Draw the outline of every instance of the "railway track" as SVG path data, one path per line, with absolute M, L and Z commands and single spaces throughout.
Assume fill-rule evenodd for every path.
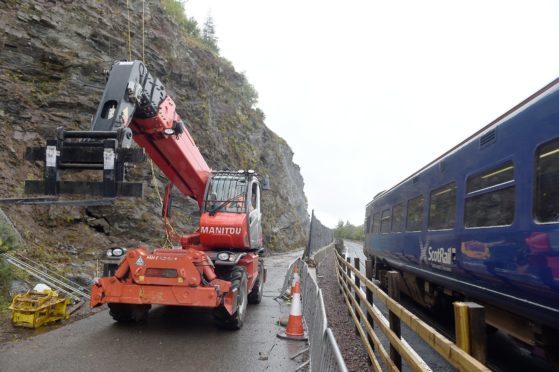
M 544 360 L 533 355 L 520 347 L 509 337 L 505 334 L 499 331 L 495 331 L 487 336 L 487 361 L 486 365 L 493 370 L 498 372 L 521 371 L 548 372 L 556 371 L 556 369 Z M 454 327 L 453 318 L 440 312 L 436 313 L 431 312 L 417 304 L 413 300 L 402 294 L 401 300 L 400 304 L 416 315 L 450 340 L 454 340 Z M 358 242 L 345 242 L 346 253 L 351 257 L 359 257 L 362 262 L 360 266 L 360 271 L 365 272 L 365 257 Z M 452 314 L 450 309 L 447 314 Z

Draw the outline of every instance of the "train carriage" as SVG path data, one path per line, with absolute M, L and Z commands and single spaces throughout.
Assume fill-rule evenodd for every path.
M 402 273 L 402 290 L 422 305 L 429 308 L 458 299 L 470 299 L 486 306 L 486 320 L 491 326 L 502 330 L 528 345 L 547 351 L 548 357 L 559 348 L 559 78 L 446 153 L 390 189 L 377 195 L 366 207 L 364 253 L 375 261 L 375 276 L 382 281 L 386 271 L 396 269 Z

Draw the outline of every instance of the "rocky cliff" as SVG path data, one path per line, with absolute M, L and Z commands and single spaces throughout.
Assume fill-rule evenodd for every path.
M 0 168 L 0 197 L 22 196 L 24 179 L 42 178 L 42 163 L 24 162 L 23 156 L 26 146 L 42 146 L 58 126 L 88 130 L 104 87 L 103 70 L 109 68 L 113 61 L 128 59 L 128 13 L 125 1 L 101 0 L 61 1 L 28 1 L 0 0 Z M 271 190 L 262 195 L 266 245 L 273 250 L 281 250 L 304 245 L 308 223 L 307 206 L 299 167 L 292 162 L 293 153 L 286 142 L 265 126 L 263 113 L 255 107 L 257 94 L 243 75 L 236 72 L 232 65 L 186 31 L 173 19 L 165 8 L 166 2 L 146 1 L 144 15 L 145 62 L 152 73 L 162 80 L 206 160 L 213 169 L 254 169 L 270 178 Z M 153 176 L 149 165 L 143 164 L 131 170 L 129 177 L 146 182 L 146 196 L 140 200 L 123 199 L 108 207 L 12 206 L 3 208 L 24 238 L 26 249 L 34 256 L 70 262 L 68 254 L 83 258 L 92 269 L 97 256 L 109 246 L 132 246 L 142 243 L 160 245 L 164 236 L 157 191 L 162 192 L 165 179 L 157 169 Z M 130 35 L 132 59 L 142 59 L 142 1 L 130 0 L 131 30 Z M 176 229 L 187 234 L 197 226 L 197 219 L 190 214 L 198 208 L 192 200 L 184 200 L 179 204 L 180 212 L 175 215 Z

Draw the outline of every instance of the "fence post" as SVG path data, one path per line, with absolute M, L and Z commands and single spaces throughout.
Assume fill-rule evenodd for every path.
M 371 280 L 372 280 L 373 276 L 373 262 L 371 259 L 367 259 L 366 262 L 365 266 L 366 270 L 366 277 Z M 373 306 L 373 294 L 369 287 L 366 287 L 366 296 L 367 302 Z M 367 320 L 369 323 L 372 329 L 374 329 L 374 322 L 372 317 L 367 310 Z M 374 344 L 372 339 L 369 334 L 368 339 L 372 349 L 374 350 Z
M 482 363 L 486 363 L 486 340 L 485 317 L 485 311 L 483 306 L 472 302 L 454 302 L 455 332 L 456 340 L 455 344 Z
M 313 231 L 314 213 L 314 208 L 312 211 L 311 219 L 309 227 L 309 235 L 306 248 L 303 253 L 303 258 L 309 258 L 311 255 L 311 251 L 313 235 Z
M 354 266 L 358 271 L 360 268 L 360 260 L 358 257 L 354 257 Z M 358 276 L 354 274 L 354 282 L 357 288 L 360 288 L 360 280 Z M 354 296 L 358 307 L 361 307 L 360 298 L 357 291 L 355 291 L 355 296 Z M 358 312 L 356 310 L 356 316 L 358 321 L 361 322 L 360 316 Z M 355 330 L 357 335 L 359 334 L 358 327 L 356 326 Z
M 397 302 L 399 302 L 400 298 L 399 284 L 400 274 L 396 271 L 387 271 L 388 291 L 388 295 Z M 389 319 L 390 329 L 401 339 L 401 328 L 400 319 L 391 311 L 389 311 Z M 390 343 L 390 357 L 396 366 L 400 371 L 402 368 L 402 361 L 401 356 L 398 352 L 396 348 Z

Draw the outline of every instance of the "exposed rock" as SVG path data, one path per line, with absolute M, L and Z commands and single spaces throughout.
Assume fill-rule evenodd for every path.
M 9 292 L 12 297 L 16 294 L 20 294 L 25 293 L 31 288 L 28 283 L 25 282 L 20 280 L 14 280 L 10 283 L 10 287 Z
M 68 279 L 76 283 L 85 287 L 88 287 L 92 285 L 95 279 L 91 276 L 86 274 L 79 274 L 77 275 L 69 276 Z
M 57 246 L 58 250 L 63 252 L 67 254 L 73 255 L 77 255 L 78 254 L 78 250 L 74 245 L 70 244 L 65 244 L 59 243 Z
M 22 161 L 26 146 L 44 145 L 46 138 L 53 136 L 56 127 L 63 126 L 68 129 L 88 130 L 104 87 L 103 70 L 109 68 L 113 61 L 128 58 L 126 2 L 109 0 L 62 1 L 4 0 L 0 9 L 0 108 L 0 134 L 3 139 L 0 143 L 0 197 L 21 196 L 24 179 L 42 178 L 42 164 Z M 308 224 L 307 205 L 299 167 L 292 162 L 293 154 L 287 143 L 264 125 L 264 113 L 254 107 L 256 97 L 245 77 L 235 71 L 229 62 L 213 53 L 183 31 L 166 13 L 160 1 L 145 1 L 145 59 L 149 70 L 163 81 L 207 162 L 214 169 L 254 169 L 270 178 L 272 190 L 263 193 L 263 216 L 264 236 L 268 248 L 278 250 L 304 245 Z M 162 193 L 164 178 L 157 169 L 153 176 L 148 164 L 130 168 L 129 180 L 143 180 L 146 185 L 146 197 L 142 200 L 119 200 L 115 206 L 63 209 L 43 207 L 15 206 L 6 208 L 7 213 L 38 255 L 48 254 L 62 238 L 75 246 L 81 255 L 104 251 L 107 246 L 135 246 L 141 241 L 154 246 L 162 243 L 164 232 L 156 188 Z M 178 232 L 188 233 L 197 227 L 198 220 L 190 215 L 198 207 L 192 200 L 175 198 L 178 211 L 173 218 Z M 142 2 L 132 1 L 131 6 L 132 58 L 141 58 Z
M 87 221 L 88 225 L 97 231 L 105 234 L 109 234 L 110 232 L 110 226 L 106 219 L 102 218 L 88 218 Z

